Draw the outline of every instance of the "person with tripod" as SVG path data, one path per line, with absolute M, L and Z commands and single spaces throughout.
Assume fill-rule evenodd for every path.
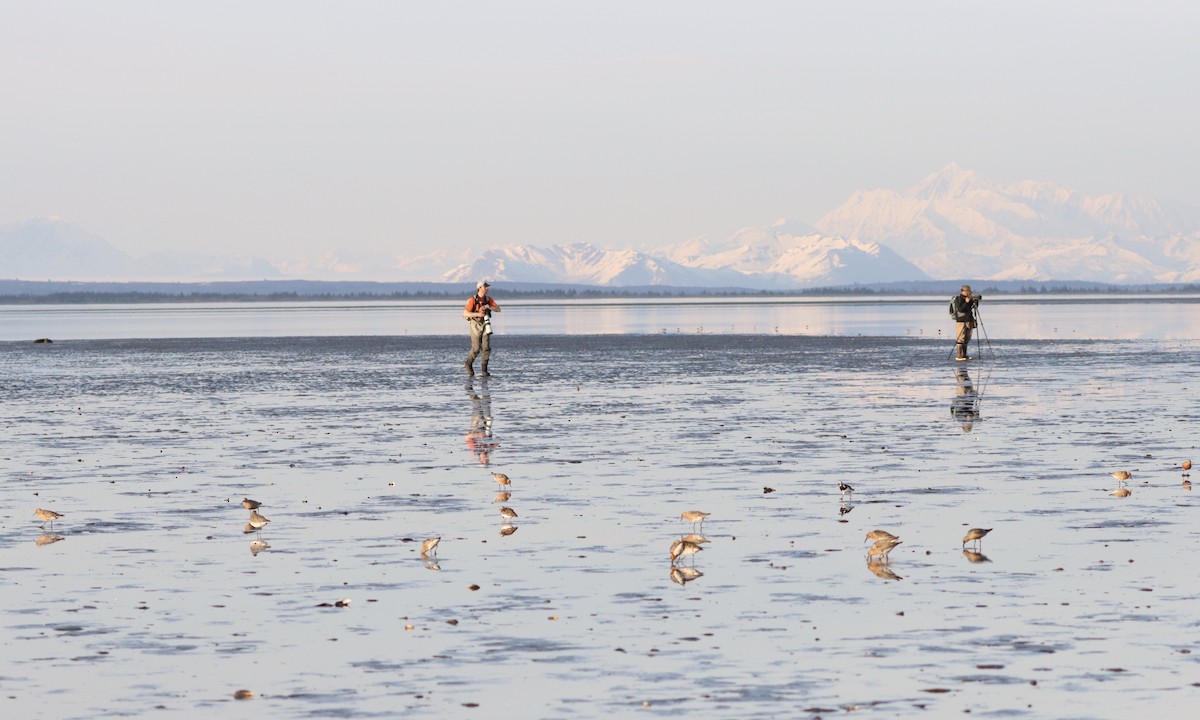
M 960 293 L 952 298 L 949 309 L 950 315 L 954 318 L 956 325 L 956 341 L 955 352 L 957 361 L 969 361 L 973 359 L 968 355 L 969 345 L 973 332 L 977 325 L 977 318 L 976 313 L 981 296 L 973 294 L 969 285 L 963 284 Z

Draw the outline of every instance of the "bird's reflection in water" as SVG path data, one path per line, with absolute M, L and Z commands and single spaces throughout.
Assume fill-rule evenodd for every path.
M 270 548 L 270 545 L 266 542 L 260 539 L 257 539 L 250 542 L 249 546 L 252 556 L 256 556 L 260 552 Z
M 507 536 L 511 535 L 517 531 L 517 526 L 509 524 L 506 524 L 501 527 L 499 531 L 501 536 Z
M 901 580 L 902 578 L 890 569 L 885 561 L 868 561 L 866 564 L 868 570 L 878 577 L 885 580 Z
M 672 567 L 670 574 L 671 580 L 677 584 L 684 585 L 703 576 L 703 573 L 693 567 Z
M 969 549 L 963 548 L 962 552 L 964 557 L 970 562 L 975 564 L 991 562 L 991 560 L 985 555 L 980 552 L 974 551 Z
M 60 535 L 48 534 L 43 534 L 36 539 L 35 543 L 39 547 L 52 544 L 63 540 L 66 538 Z
M 851 512 L 854 506 L 848 502 L 844 502 L 839 504 L 839 517 L 844 516 Z
M 437 571 L 441 571 L 441 566 L 439 561 L 435 559 L 431 558 L 426 558 L 424 561 L 424 567 L 427 569 Z

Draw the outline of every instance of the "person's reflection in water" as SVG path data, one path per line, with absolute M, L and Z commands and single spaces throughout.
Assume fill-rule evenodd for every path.
M 467 383 L 467 391 L 472 403 L 472 413 L 470 429 L 465 437 L 468 448 L 477 455 L 481 464 L 486 465 L 490 463 L 490 452 L 499 446 L 492 438 L 492 420 L 490 398 L 486 381 L 482 381 L 477 394 L 474 382 Z
M 956 367 L 957 386 L 956 395 L 951 404 L 951 415 L 957 421 L 961 423 L 963 432 L 970 432 L 973 428 L 974 423 L 979 421 L 979 398 L 966 367 Z

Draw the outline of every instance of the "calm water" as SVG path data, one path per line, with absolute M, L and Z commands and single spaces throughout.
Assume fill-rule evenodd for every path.
M 1193 607 L 1200 584 L 1193 562 L 1200 508 L 1177 465 L 1197 452 L 1197 346 L 1188 305 L 1063 307 L 1076 333 L 1153 312 L 1152 333 L 1134 338 L 1013 337 L 999 302 L 985 311 L 993 346 L 969 366 L 947 362 L 950 345 L 916 324 L 870 337 L 673 331 L 581 336 L 513 332 L 523 313 L 508 314 L 488 383 L 462 376 L 465 337 L 293 337 L 110 339 L 0 343 L 1 580 L 6 588 L 0 650 L 5 717 L 702 717 L 745 718 L 867 716 L 1174 717 L 1196 700 L 1200 630 Z M 678 513 L 706 509 L 704 550 L 672 572 L 668 547 L 691 528 Z M 878 527 L 904 539 L 885 565 L 867 563 L 863 535 Z M 864 326 L 901 306 L 817 309 Z M 271 524 L 247 535 L 243 496 L 259 499 Z M 898 316 L 939 325 L 945 309 L 914 304 Z M 994 528 L 974 556 L 960 539 L 973 526 Z M 1133 471 L 1127 498 L 1112 497 L 1115 469 Z M 498 501 L 492 470 L 512 476 L 511 497 Z M 421 539 L 443 537 L 435 559 L 419 557 Z M 65 514 L 40 530 L 37 506 Z M 719 315 L 728 309 L 703 306 L 668 312 Z M 844 503 L 837 482 L 857 488 Z
M 502 335 L 677 334 L 940 336 L 954 333 L 946 309 L 948 298 L 895 298 L 864 301 L 842 298 L 707 299 L 547 301 L 509 300 L 498 297 L 504 311 L 494 317 L 496 331 Z M 465 335 L 466 329 L 460 301 L 175 304 L 86 306 L 0 306 L 0 341 L 30 340 L 35 338 L 68 339 Z M 1128 298 L 1005 296 L 985 299 L 981 309 L 984 328 L 990 337 L 1034 339 L 1184 339 L 1200 337 L 1200 296 L 1170 296 Z

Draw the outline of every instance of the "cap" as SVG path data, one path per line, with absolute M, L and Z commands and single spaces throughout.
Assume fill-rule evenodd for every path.
M 969 292 L 971 292 L 971 287 L 968 285 L 964 284 L 961 289 L 961 290 Z
M 477 290 L 486 287 L 490 287 L 490 284 L 487 279 L 482 279 L 477 284 Z

